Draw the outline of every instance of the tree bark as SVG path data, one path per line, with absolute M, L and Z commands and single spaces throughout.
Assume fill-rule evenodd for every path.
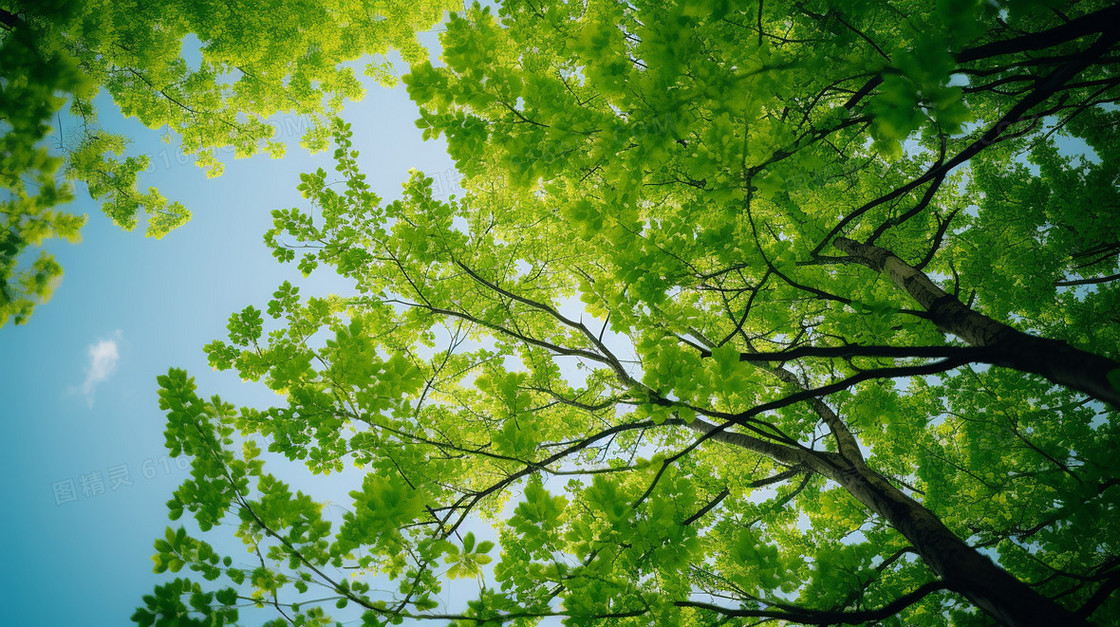
M 846 424 L 827 403 L 818 398 L 810 406 L 828 426 L 838 443 L 839 459 L 831 459 L 829 464 L 820 466 L 819 471 L 836 481 L 860 502 L 885 520 L 909 541 L 926 564 L 945 581 L 949 588 L 962 594 L 983 610 L 1008 625 L 1081 625 L 1085 622 L 1050 599 L 1043 596 L 1007 572 L 969 545 L 942 523 L 938 517 L 922 504 L 911 498 L 880 474 L 868 466 L 855 438 Z M 801 387 L 794 374 L 780 367 L 773 369 L 779 378 Z
M 1025 35 L 1007 40 L 998 41 L 966 49 L 954 55 L 957 61 L 963 63 L 1008 54 L 1041 50 L 1078 38 L 1097 33 L 1102 33 L 1109 28 L 1107 24 L 1116 24 L 1120 19 L 1120 5 L 1113 5 L 1106 8 L 1087 14 L 1045 31 Z
M 1004 570 L 964 541 L 943 524 L 937 516 L 922 504 L 909 497 L 866 464 L 858 450 L 853 455 L 793 448 L 735 432 L 721 431 L 714 440 L 756 452 L 787 465 L 805 467 L 837 482 L 862 504 L 885 521 L 909 541 L 923 561 L 953 590 L 963 595 L 979 608 L 1004 624 L 1014 627 L 1041 627 L 1090 625 L 1087 621 L 1036 591 Z M 687 426 L 700 433 L 708 433 L 717 427 L 698 418 Z M 847 427 L 833 413 L 830 426 L 847 434 Z
M 1014 627 L 1062 625 L 1066 626 L 1089 625 L 1086 620 L 1039 593 L 998 566 L 993 561 L 970 546 L 943 524 L 940 519 L 924 506 L 903 493 L 883 477 L 871 469 L 854 467 L 833 477 L 859 501 L 884 519 L 910 542 L 926 564 L 950 586 L 1001 623 Z
M 886 275 L 892 281 L 907 292 L 926 311 L 929 318 L 942 331 L 952 334 L 973 345 L 990 349 L 989 358 L 984 360 L 995 365 L 1040 375 L 1053 383 L 1081 392 L 1120 408 L 1120 388 L 1109 379 L 1120 380 L 1120 364 L 1106 357 L 1076 348 L 1064 342 L 1035 336 L 1017 330 L 973 310 L 937 286 L 923 273 L 903 261 L 888 250 L 874 245 L 862 244 L 843 236 L 833 241 L 836 247 L 852 256 L 856 261 Z

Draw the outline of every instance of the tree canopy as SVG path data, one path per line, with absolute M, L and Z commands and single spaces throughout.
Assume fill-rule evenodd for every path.
M 329 605 L 357 607 L 364 626 L 427 620 L 458 625 L 534 624 L 549 616 L 574 625 L 862 624 L 1104 625 L 1120 620 L 1120 549 L 1117 409 L 1120 405 L 1120 226 L 1117 45 L 1120 7 L 1108 2 L 761 2 L 746 8 L 722 1 L 565 3 L 541 0 L 452 13 L 441 39 L 441 64 L 417 61 L 405 79 L 426 136 L 445 136 L 468 191 L 462 198 L 433 199 L 430 179 L 416 172 L 400 200 L 386 203 L 367 185 L 346 121 L 332 123 L 337 171 L 306 173 L 298 184 L 307 206 L 277 210 L 266 243 L 305 274 L 322 267 L 353 280 L 358 296 L 303 299 L 291 284 L 230 317 L 228 337 L 205 346 L 212 366 L 267 385 L 282 397 L 272 409 L 239 408 L 199 392 L 186 371 L 174 369 L 158 379 L 169 452 L 192 458 L 192 474 L 168 503 L 171 519 L 194 518 L 156 541 L 155 570 L 190 573 L 156 588 L 132 617 L 140 625 L 234 624 L 251 604 L 279 613 L 271 625 L 331 625 Z M 262 448 L 324 474 L 353 467 L 365 474 L 341 517 L 270 473 Z M 478 579 L 475 599 L 449 607 L 440 595 L 453 578 Z M 205 538 L 232 529 L 251 556 L 221 555 Z M 372 589 L 375 575 L 392 581 L 392 591 Z
M 208 2 L 145 2 L 138 5 L 92 0 L 0 2 L 0 58 L 4 81 L 0 85 L 0 184 L 7 197 L 0 207 L 0 327 L 11 317 L 17 324 L 26 321 L 35 306 L 45 301 L 62 269 L 46 252 L 28 261 L 45 237 L 76 240 L 85 219 L 59 208 L 72 197 L 72 182 L 80 182 L 118 227 L 130 231 L 145 217 L 147 235 L 158 239 L 190 219 L 188 208 L 163 196 L 156 188 L 140 189 L 138 175 L 149 167 L 148 156 L 127 154 L 128 138 L 105 130 L 99 123 L 94 98 L 104 90 L 123 114 L 180 141 L 182 151 L 214 177 L 223 171 L 218 150 L 231 147 L 238 158 L 260 153 L 281 157 L 285 149 L 268 118 L 279 113 L 307 115 L 323 122 L 346 101 L 362 97 L 363 90 L 352 66 L 343 63 L 396 50 L 410 63 L 427 57 L 414 34 L 436 24 L 450 4 L 444 1 L 397 3 L 378 0 L 323 2 L 284 0 L 236 4 Z M 330 141 L 326 124 L 314 124 L 301 140 L 311 150 L 323 150 Z M 386 83 L 396 79 L 384 62 L 369 61 L 365 71 Z M 59 111 L 67 103 L 80 128 L 63 133 Z M 182 49 L 185 36 L 194 35 L 200 45 L 197 53 Z M 44 141 L 53 130 L 57 145 L 53 151 Z

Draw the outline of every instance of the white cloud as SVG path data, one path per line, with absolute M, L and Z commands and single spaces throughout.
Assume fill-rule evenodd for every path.
M 117 341 L 123 336 L 120 330 L 114 332 L 113 337 L 109 339 L 103 339 L 94 344 L 88 346 L 89 363 L 86 369 L 86 378 L 80 389 L 91 407 L 94 401 L 94 392 L 97 385 L 109 379 L 115 372 L 119 356 Z

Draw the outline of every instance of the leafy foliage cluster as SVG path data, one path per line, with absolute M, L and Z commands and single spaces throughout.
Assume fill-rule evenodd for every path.
M 190 210 L 153 189 L 141 190 L 137 176 L 149 167 L 148 156 L 126 156 L 127 138 L 107 131 L 99 125 L 94 97 L 104 90 L 123 114 L 181 141 L 181 149 L 212 177 L 223 172 L 218 150 L 230 147 L 238 158 L 263 152 L 278 158 L 285 151 L 270 117 L 279 114 L 305 115 L 321 121 L 364 92 L 349 61 L 398 49 L 408 63 L 427 58 L 415 35 L 440 21 L 448 2 L 307 2 L 296 0 L 245 3 L 156 1 L 132 4 L 100 0 L 36 0 L 0 3 L 0 58 L 3 75 L 0 96 L 2 186 L 8 197 L 0 207 L 0 322 L 25 322 L 36 304 L 46 301 L 61 269 L 46 252 L 28 267 L 25 258 L 47 237 L 75 240 L 85 219 L 56 208 L 72 198 L 71 182 L 80 181 L 118 227 L 131 231 L 145 215 L 147 236 L 160 238 L 190 219 Z M 326 124 L 310 127 L 301 142 L 311 150 L 324 150 L 330 142 Z M 52 128 L 68 98 L 71 116 L 80 122 L 79 129 Z M 386 63 L 368 63 L 365 71 L 385 83 L 395 80 Z M 194 35 L 200 45 L 198 62 L 183 47 L 185 36 Z M 57 150 L 49 150 L 45 140 L 53 129 Z M 62 183 L 55 176 L 65 160 Z

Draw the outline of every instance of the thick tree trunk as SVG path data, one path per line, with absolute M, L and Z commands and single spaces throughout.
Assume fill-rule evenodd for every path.
M 998 566 L 951 531 L 929 510 L 900 491 L 882 476 L 867 468 L 859 469 L 854 467 L 849 471 L 833 477 L 858 500 L 884 519 L 910 542 L 926 564 L 955 590 L 1002 623 L 1011 626 L 1065 626 L 1088 625 L 1085 620 L 1042 595 Z
M 888 250 L 877 246 L 860 243 L 840 236 L 834 242 L 837 248 L 847 253 L 864 265 L 884 274 L 905 291 L 925 309 L 929 317 L 941 330 L 952 334 L 973 345 L 992 349 L 988 361 L 993 364 L 1043 376 L 1050 381 L 1120 407 L 1120 388 L 1109 379 L 1120 380 L 1120 364 L 1108 358 L 1076 348 L 1064 342 L 1029 335 L 974 311 L 937 286 L 923 273 L 904 262 Z
M 882 476 L 867 466 L 857 448 L 853 457 L 835 453 L 793 448 L 739 433 L 724 430 L 713 436 L 714 440 L 753 451 L 785 464 L 807 468 L 837 482 L 855 498 L 906 538 L 926 564 L 954 590 L 966 597 L 979 608 L 1003 623 L 1015 627 L 1042 627 L 1090 625 L 1083 619 L 1040 594 L 1002 569 L 955 534 L 931 511 L 902 492 Z M 705 435 L 717 428 L 698 417 L 687 426 Z M 830 426 L 847 434 L 847 427 L 827 408 L 824 414 L 831 414 Z

